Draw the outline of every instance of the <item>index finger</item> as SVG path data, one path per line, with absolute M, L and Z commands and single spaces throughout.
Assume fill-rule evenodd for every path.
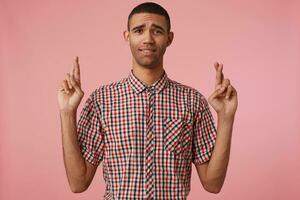
M 75 57 L 74 70 L 74 77 L 77 82 L 80 83 L 80 71 L 79 60 L 78 56 Z
M 215 86 L 218 87 L 216 86 L 221 85 L 224 77 L 222 70 L 223 70 L 223 65 L 221 62 L 220 64 L 217 62 L 214 63 L 214 64 L 216 71 L 216 79 Z

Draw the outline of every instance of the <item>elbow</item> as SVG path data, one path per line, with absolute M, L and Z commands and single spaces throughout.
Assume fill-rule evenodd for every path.
M 220 193 L 221 189 L 222 188 L 205 188 L 206 191 L 210 193 L 216 194 Z
M 86 191 L 87 188 L 83 187 L 71 187 L 71 191 L 74 193 L 81 193 L 85 191 Z
M 211 184 L 212 183 L 208 184 L 204 184 L 204 188 L 207 192 L 211 193 L 216 194 L 220 193 L 221 190 L 223 185 L 223 182 L 220 183 L 219 181 L 219 183 Z
M 71 191 L 74 193 L 81 193 L 85 191 L 87 189 L 75 188 L 71 188 Z
M 70 188 L 73 193 L 81 193 L 87 190 L 88 188 L 89 187 L 84 184 L 70 184 Z
M 81 177 L 82 178 L 72 178 L 68 177 L 68 179 L 69 187 L 72 193 L 81 193 L 87 190 L 89 186 L 89 185 L 85 180 L 85 179 Z
M 211 179 L 206 180 L 204 184 L 203 185 L 205 190 L 211 193 L 217 194 L 220 193 L 221 190 L 223 186 L 225 180 L 225 176 L 222 176 L 222 177 Z

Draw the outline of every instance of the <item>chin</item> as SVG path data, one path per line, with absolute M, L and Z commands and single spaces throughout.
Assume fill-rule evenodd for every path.
M 148 69 L 153 68 L 154 68 L 159 65 L 159 62 L 156 60 L 150 60 L 152 61 L 149 60 L 145 61 L 147 60 L 144 60 L 136 62 L 141 66 L 146 68 L 150 68 Z
M 152 69 L 156 67 L 157 65 L 157 63 L 151 62 L 141 62 L 137 64 L 139 64 L 139 65 L 145 68 Z
M 140 64 L 138 65 L 144 68 L 151 69 L 155 68 L 155 65 L 149 64 Z

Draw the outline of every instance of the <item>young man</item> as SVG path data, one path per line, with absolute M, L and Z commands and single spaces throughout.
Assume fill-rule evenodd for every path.
M 77 56 L 74 62 L 74 69 L 62 82 L 58 92 L 58 97 L 62 129 L 64 163 L 71 190 L 76 193 L 85 191 L 92 181 L 98 165 L 102 162 L 103 166 L 103 175 L 106 185 L 105 199 L 186 199 L 190 191 L 191 163 L 195 164 L 199 178 L 205 190 L 212 193 L 217 193 L 221 190 L 225 177 L 229 160 L 230 146 L 234 117 L 237 107 L 237 92 L 230 83 L 229 79 L 225 79 L 222 71 L 223 65 L 215 62 L 216 76 L 215 90 L 207 100 L 218 114 L 218 125 L 216 130 L 207 101 L 197 90 L 172 80 L 167 75 L 163 67 L 163 56 L 167 48 L 172 42 L 174 33 L 170 31 L 170 20 L 167 11 L 157 4 L 153 3 L 144 3 L 134 8 L 128 18 L 128 30 L 124 32 L 124 38 L 129 44 L 132 54 L 132 68 L 128 77 L 116 82 L 96 88 L 86 101 L 77 125 L 76 120 L 76 112 L 84 93 L 81 88 L 79 62 Z

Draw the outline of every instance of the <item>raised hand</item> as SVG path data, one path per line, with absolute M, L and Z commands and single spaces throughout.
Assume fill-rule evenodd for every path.
M 61 83 L 59 87 L 58 94 L 58 102 L 60 111 L 72 112 L 76 112 L 82 98 L 83 98 L 84 94 L 84 93 L 81 88 L 80 71 L 79 62 L 79 58 L 76 56 L 73 63 L 73 68 L 71 72 L 67 74 L 65 78 Z
M 229 79 L 225 79 L 222 71 L 223 69 L 223 64 L 219 64 L 217 61 L 214 65 L 216 70 L 216 75 L 215 90 L 212 94 L 208 99 L 208 100 L 210 104 L 214 109 L 217 113 L 219 115 L 221 115 L 225 117 L 234 117 L 237 107 L 238 103 L 237 96 L 237 92 L 233 86 L 231 84 Z

